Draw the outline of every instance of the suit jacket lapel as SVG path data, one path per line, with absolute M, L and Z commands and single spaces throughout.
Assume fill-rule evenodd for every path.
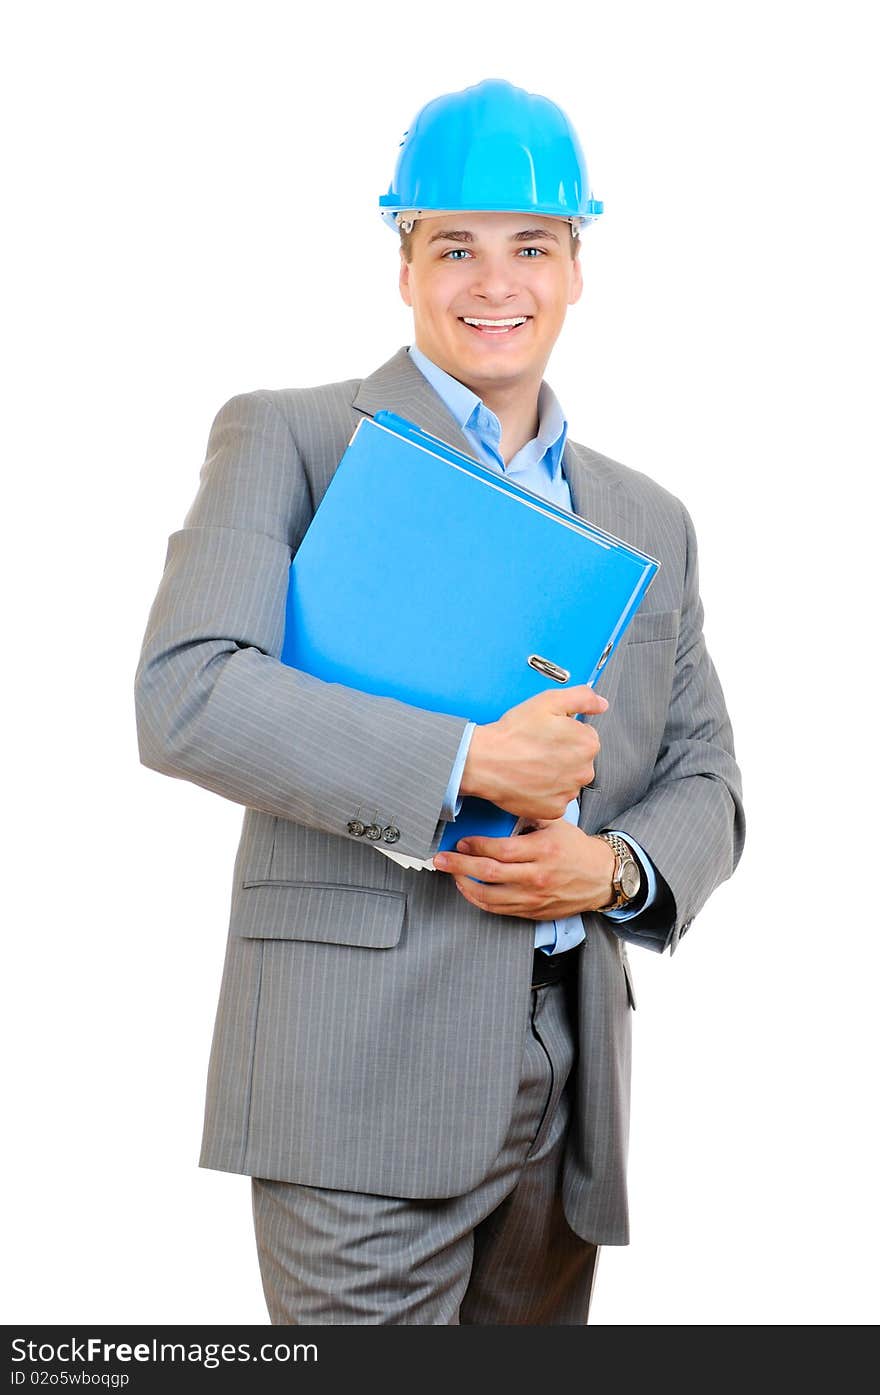
M 601 457 L 587 448 L 567 441 L 563 457 L 563 465 L 571 493 L 572 507 L 576 514 L 615 536 L 625 537 L 627 510 L 627 499 L 618 482 Z
M 476 459 L 469 443 L 445 404 L 410 358 L 406 347 L 402 347 L 395 355 L 372 374 L 363 380 L 353 401 L 353 407 L 371 417 L 380 409 L 390 410 L 412 421 L 453 447 Z
M 563 458 L 574 510 L 580 516 L 624 541 L 633 542 L 641 537 L 640 505 L 630 491 L 623 487 L 604 457 L 577 443 L 567 443 Z M 582 790 L 580 798 L 579 827 L 590 834 L 602 827 L 607 810 L 605 770 L 606 756 L 601 750 L 595 764 L 595 778 L 591 785 Z M 597 681 L 595 689 L 609 700 L 608 712 L 589 719 L 601 734 L 616 718 L 615 699 L 621 676 L 628 635 L 626 635 Z

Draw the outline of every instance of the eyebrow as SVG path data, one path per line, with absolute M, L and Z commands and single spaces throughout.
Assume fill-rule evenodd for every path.
M 428 245 L 441 240 L 445 240 L 462 243 L 473 244 L 476 240 L 471 232 L 466 230 L 442 229 L 434 232 L 428 239 Z M 520 231 L 510 237 L 510 242 L 529 242 L 537 240 L 551 240 L 559 244 L 559 237 L 551 230 L 544 228 L 536 228 Z

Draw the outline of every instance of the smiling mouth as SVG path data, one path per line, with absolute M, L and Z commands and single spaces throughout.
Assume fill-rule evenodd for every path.
M 495 319 L 461 316 L 460 321 L 478 333 L 485 336 L 504 336 L 514 333 L 531 319 L 529 315 Z

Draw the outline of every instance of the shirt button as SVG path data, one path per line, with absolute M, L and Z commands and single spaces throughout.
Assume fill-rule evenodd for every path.
M 378 841 L 382 836 L 382 829 L 377 823 L 372 823 L 366 826 L 365 830 L 365 834 L 368 839 L 372 841 Z
M 363 836 L 366 830 L 366 826 L 358 819 L 353 819 L 347 823 L 347 830 L 350 835 L 357 837 Z
M 382 835 L 383 841 L 387 844 L 393 844 L 400 840 L 400 830 L 394 826 L 388 825 L 382 831 Z

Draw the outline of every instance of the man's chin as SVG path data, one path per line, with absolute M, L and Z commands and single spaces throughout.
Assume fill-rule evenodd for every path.
M 514 386 L 530 380 L 536 375 L 532 366 L 511 360 L 505 361 L 503 356 L 494 357 L 490 355 L 462 355 L 453 374 L 473 390 L 478 392 L 480 386 L 500 387 L 505 386 Z

